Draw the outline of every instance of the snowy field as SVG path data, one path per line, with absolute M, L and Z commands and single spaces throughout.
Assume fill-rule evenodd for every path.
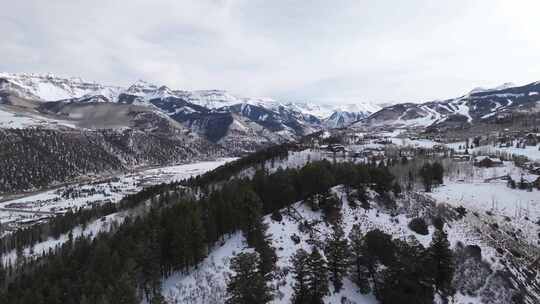
M 213 161 L 207 161 L 189 164 L 163 167 L 112 177 L 105 181 L 84 183 L 67 186 L 7 201 L 0 203 L 0 223 L 9 223 L 14 224 L 36 220 L 50 215 L 45 212 L 62 213 L 70 209 L 75 209 L 108 202 L 117 202 L 127 195 L 135 193 L 148 186 L 176 181 L 202 174 L 236 158 L 223 158 Z
M 450 176 L 445 178 L 445 184 L 434 189 L 430 196 L 442 203 L 446 203 L 456 207 L 461 206 L 483 215 L 490 215 L 489 219 L 501 226 L 516 230 L 521 229 L 523 240 L 531 244 L 538 244 L 538 235 L 540 228 L 536 223 L 540 220 L 540 191 L 535 188 L 531 191 L 509 188 L 505 180 L 498 179 L 490 180 L 490 179 L 508 174 L 518 183 L 522 175 L 526 180 L 535 180 L 538 176 L 527 173 L 510 162 L 504 162 L 504 166 L 489 168 L 478 168 L 465 164 L 461 164 L 462 168 L 451 168 Z

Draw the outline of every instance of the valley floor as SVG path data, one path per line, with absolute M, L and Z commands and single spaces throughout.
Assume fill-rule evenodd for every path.
M 110 176 L 105 179 L 79 183 L 41 192 L 10 200 L 0 202 L 0 224 L 5 225 L 7 232 L 17 229 L 22 226 L 31 224 L 65 212 L 70 209 L 74 210 L 106 202 L 117 202 L 127 195 L 135 193 L 148 186 L 178 181 L 207 172 L 237 158 L 223 158 L 213 161 L 207 161 L 149 169 L 127 174 L 121 174 L 117 176 Z

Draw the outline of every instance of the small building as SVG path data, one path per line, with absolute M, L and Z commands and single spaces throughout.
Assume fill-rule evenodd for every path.
M 450 158 L 453 160 L 463 162 L 472 160 L 471 159 L 471 155 L 465 154 L 455 154 Z
M 501 166 L 503 165 L 503 162 L 499 159 L 486 156 L 476 156 L 474 160 L 474 165 L 480 167 L 488 168 L 492 167 Z
M 533 186 L 540 190 L 540 177 L 539 177 L 533 182 Z
M 345 146 L 338 144 L 332 144 L 328 146 L 328 150 L 334 152 L 344 152 L 346 151 Z

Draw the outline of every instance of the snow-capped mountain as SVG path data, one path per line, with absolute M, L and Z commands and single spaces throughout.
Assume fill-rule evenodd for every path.
M 0 73 L 0 104 L 4 104 L 0 110 L 0 126 L 7 127 L 38 125 L 47 127 L 52 120 L 56 125 L 69 126 L 73 117 L 64 113 L 59 117 L 51 117 L 50 106 L 45 106 L 48 102 L 97 104 L 110 103 L 143 106 L 160 115 L 165 115 L 216 143 L 231 143 L 235 141 L 245 141 L 273 143 L 293 139 L 322 129 L 347 127 L 352 124 L 356 126 L 380 126 L 426 128 L 441 130 L 466 127 L 474 124 L 494 122 L 524 113 L 540 113 L 540 81 L 519 87 L 509 83 L 491 89 L 477 88 L 466 94 L 457 98 L 419 103 L 399 103 L 382 108 L 375 104 L 367 102 L 351 104 L 319 104 L 307 102 L 289 102 L 266 98 L 241 97 L 224 90 L 201 90 L 191 91 L 174 89 L 167 86 L 138 81 L 127 87 L 112 86 L 84 81 L 78 78 L 65 78 L 49 75 Z M 21 116 L 20 105 L 26 110 Z
M 420 103 L 404 103 L 388 106 L 355 124 L 355 126 L 383 126 L 427 128 L 434 130 L 444 130 L 467 127 L 477 124 L 509 121 L 518 115 L 536 115 L 540 113 L 540 82 L 535 82 L 521 86 L 513 86 L 508 83 L 492 89 L 475 89 L 467 94 L 453 99 Z
M 0 104 L 5 104 L 2 108 L 4 120 L 9 119 L 9 123 L 5 122 L 0 124 L 4 127 L 25 126 L 48 126 L 50 120 L 62 120 L 62 126 L 79 125 L 70 121 L 78 117 L 84 117 L 88 119 L 92 116 L 79 112 L 84 108 L 90 113 L 103 111 L 96 109 L 108 107 L 97 103 L 113 103 L 120 104 L 122 109 L 128 106 L 143 106 L 159 115 L 166 115 L 201 135 L 217 143 L 223 143 L 237 141 L 247 141 L 250 136 L 253 143 L 274 143 L 292 139 L 326 128 L 344 127 L 378 110 L 377 106 L 366 103 L 350 105 L 320 105 L 311 103 L 283 102 L 274 99 L 262 97 L 241 97 L 223 90 L 202 90 L 190 91 L 173 89 L 167 86 L 154 84 L 140 80 L 127 87 L 112 86 L 84 81 L 78 78 L 63 78 L 51 75 L 0 73 Z M 16 120 L 20 106 L 24 106 L 25 116 L 32 116 L 23 125 Z M 79 113 L 66 113 L 67 109 L 76 109 Z M 85 125 L 102 125 L 85 120 Z M 77 106 L 73 104 L 87 104 Z
M 475 93 L 486 92 L 491 91 L 495 91 L 502 90 L 514 87 L 518 86 L 517 85 L 511 82 L 507 82 L 500 85 L 492 88 L 488 88 L 480 87 L 475 88 L 469 92 L 470 94 Z
M 108 86 L 96 83 L 86 82 L 79 78 L 64 78 L 49 74 L 45 75 L 35 74 L 20 74 L 0 73 L 0 92 L 4 92 L 8 91 L 16 95 L 21 98 L 30 99 L 37 99 L 43 101 L 52 101 L 65 99 L 80 98 L 86 96 L 103 96 L 111 100 L 115 98 L 123 88 L 112 86 Z

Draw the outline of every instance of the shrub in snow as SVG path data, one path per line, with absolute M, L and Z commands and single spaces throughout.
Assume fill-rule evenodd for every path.
M 444 226 L 444 220 L 440 217 L 437 216 L 432 218 L 432 222 L 433 226 L 437 229 L 442 230 Z
M 489 304 L 496 304 L 517 303 L 521 303 L 518 299 L 520 296 L 519 292 L 514 288 L 509 278 L 509 274 L 501 271 L 497 271 L 494 275 L 490 276 L 488 281 L 486 285 L 482 291 L 481 290 L 482 303 Z
M 271 215 L 271 219 L 277 222 L 281 222 L 283 218 L 279 210 L 275 210 Z
M 422 235 L 426 235 L 429 233 L 427 224 L 426 223 L 422 218 L 414 218 L 409 222 L 408 227 L 415 232 Z
M 478 253 L 474 253 L 475 249 L 469 246 L 465 247 L 459 242 L 456 246 L 455 254 L 454 258 L 456 263 L 456 267 L 453 280 L 453 284 L 455 289 L 465 295 L 476 296 L 478 292 L 486 283 L 489 276 L 493 272 L 489 264 L 478 258 Z
M 356 302 L 354 302 L 348 299 L 348 298 L 344 296 L 342 297 L 341 298 L 340 303 L 343 304 L 356 304 Z
M 463 218 L 466 215 L 467 211 L 463 206 L 460 206 L 456 208 L 456 212 L 458 213 L 459 219 Z
M 479 246 L 475 245 L 467 245 L 464 249 L 464 253 L 466 256 L 467 257 L 473 258 L 479 261 L 481 261 L 482 257 L 481 249 Z
M 291 239 L 296 245 L 300 243 L 301 240 L 299 236 L 295 234 L 293 234 L 292 236 L 291 234 Z

